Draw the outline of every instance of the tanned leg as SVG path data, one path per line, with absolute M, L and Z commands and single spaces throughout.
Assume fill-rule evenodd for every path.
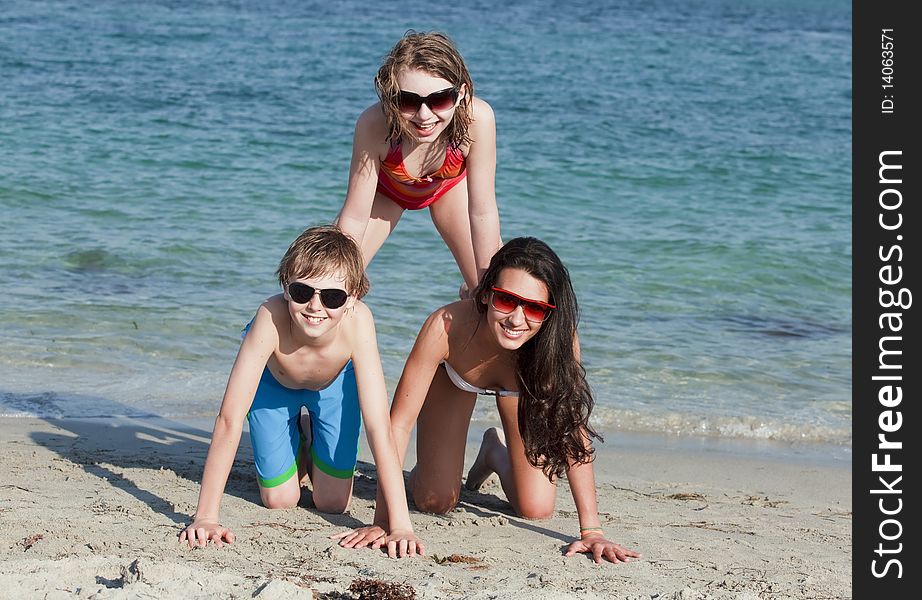
M 422 511 L 442 514 L 452 510 L 459 500 L 468 428 L 476 399 L 474 394 L 460 390 L 452 384 L 444 370 L 441 366 L 436 372 L 416 424 L 417 438 L 417 463 L 412 472 L 409 486 L 417 508 Z

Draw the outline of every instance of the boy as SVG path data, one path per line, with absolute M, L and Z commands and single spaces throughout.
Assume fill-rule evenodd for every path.
M 391 557 L 424 554 L 424 546 L 412 531 L 398 456 L 390 430 L 388 401 L 371 312 L 360 299 L 369 290 L 361 252 L 353 240 L 334 226 L 308 228 L 293 242 L 279 264 L 277 273 L 283 292 L 266 300 L 248 325 L 229 379 L 207 455 L 195 519 L 180 535 L 180 541 L 204 547 L 210 539 L 219 547 L 234 541 L 234 534 L 219 523 L 219 503 L 239 444 L 244 418 L 248 420 L 262 503 L 269 508 L 295 507 L 300 499 L 300 482 L 306 473 L 312 480 L 314 505 L 321 512 L 341 513 L 348 509 L 358 449 L 359 427 L 364 418 L 368 441 L 377 466 L 379 484 L 386 501 L 391 529 L 384 542 Z M 301 406 L 307 407 L 311 425 L 300 427 Z

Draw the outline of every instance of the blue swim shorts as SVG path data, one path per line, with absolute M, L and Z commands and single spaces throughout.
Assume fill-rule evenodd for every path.
M 310 450 L 313 464 L 323 472 L 337 478 L 347 479 L 354 475 L 358 452 L 361 418 L 354 370 L 351 359 L 331 384 L 323 390 L 291 389 L 280 384 L 267 367 L 263 373 L 251 407 L 247 416 L 259 484 L 266 488 L 275 487 L 285 482 L 297 473 L 302 437 L 300 427 L 301 408 L 306 407 L 310 416 L 312 441 Z

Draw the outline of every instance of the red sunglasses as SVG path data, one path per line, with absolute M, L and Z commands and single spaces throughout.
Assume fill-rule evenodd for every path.
M 459 91 L 457 87 L 452 87 L 436 91 L 424 97 L 420 96 L 416 93 L 400 90 L 398 95 L 397 104 L 401 113 L 407 115 L 412 115 L 419 111 L 419 110 L 424 103 L 432 112 L 441 112 L 446 111 L 452 108 L 457 100 L 459 95 Z
M 522 297 L 507 290 L 496 287 L 491 287 L 491 304 L 494 309 L 502 313 L 512 313 L 517 307 L 522 306 L 524 316 L 526 320 L 537 323 L 542 322 L 546 319 L 551 310 L 557 307 L 548 303 Z

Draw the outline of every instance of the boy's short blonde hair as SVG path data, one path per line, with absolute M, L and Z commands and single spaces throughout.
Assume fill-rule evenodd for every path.
M 325 225 L 308 228 L 300 234 L 291 244 L 279 264 L 277 272 L 279 283 L 284 290 L 291 281 L 303 278 L 314 278 L 326 276 L 338 272 L 345 278 L 346 292 L 360 299 L 368 293 L 370 284 L 365 272 L 363 256 L 360 249 L 353 239 L 334 225 Z

